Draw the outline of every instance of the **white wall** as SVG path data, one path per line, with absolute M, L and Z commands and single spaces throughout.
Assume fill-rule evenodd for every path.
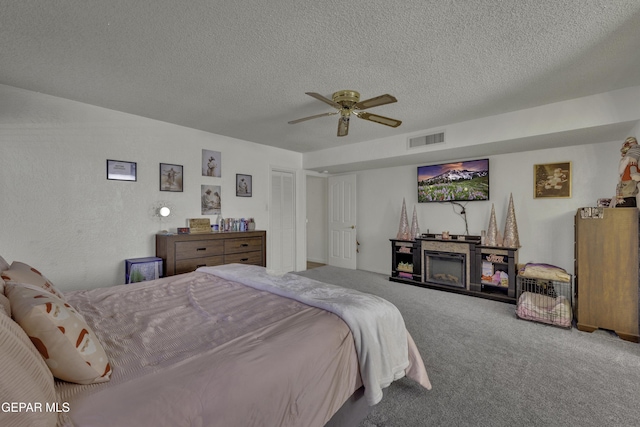
M 200 185 L 222 185 L 222 213 L 224 217 L 255 217 L 257 229 L 267 229 L 269 222 L 269 167 L 276 166 L 301 171 L 301 154 L 191 129 L 75 102 L 0 85 L 0 254 L 9 261 L 19 260 L 33 265 L 63 290 L 112 285 L 124 282 L 124 259 L 155 255 L 155 235 L 160 229 L 160 223 L 150 215 L 151 206 L 162 199 L 175 204 L 175 216 L 162 228 L 184 226 L 187 218 L 200 217 Z M 159 166 L 160 162 L 184 165 L 184 192 L 159 192 Z M 106 179 L 106 159 L 138 162 L 138 182 L 111 181 Z M 222 152 L 222 178 L 202 177 L 200 165 L 202 148 Z M 235 196 L 235 173 L 253 175 L 253 196 L 249 198 Z M 304 221 L 298 220 L 298 242 L 304 252 Z M 300 195 L 306 186 L 298 185 Z
M 619 150 L 623 140 L 595 144 L 490 156 L 490 202 L 466 202 L 466 209 L 470 234 L 478 235 L 488 227 L 492 203 L 494 205 L 499 230 L 503 233 L 510 193 L 513 197 L 521 249 L 518 250 L 519 262 L 541 262 L 554 264 L 564 268 L 573 274 L 574 226 L 573 220 L 577 209 L 584 206 L 595 206 L 598 198 L 609 198 L 614 196 L 618 177 L 617 167 L 620 156 Z M 391 245 L 388 239 L 395 238 L 399 228 L 402 201 L 405 197 L 409 224 L 415 206 L 421 231 L 436 233 L 446 230 L 453 234 L 465 234 L 464 220 L 455 213 L 461 210 L 457 207 L 453 209 L 451 203 L 417 203 L 417 169 L 415 165 L 357 172 L 358 239 L 360 243 L 357 268 L 390 275 L 391 267 Z M 572 197 L 563 199 L 533 199 L 533 165 L 571 161 L 573 170 Z
M 8 260 L 21 260 L 34 265 L 64 290 L 110 285 L 124 282 L 124 259 L 155 255 L 154 235 L 161 227 L 148 211 L 158 200 L 168 200 L 176 206 L 176 216 L 162 228 L 183 226 L 188 217 L 200 217 L 200 184 L 222 185 L 224 217 L 255 217 L 258 229 L 267 229 L 269 222 L 269 169 L 273 166 L 297 170 L 297 270 L 303 269 L 307 252 L 305 219 L 314 214 L 306 204 L 314 196 L 306 194 L 308 172 L 302 171 L 302 155 L 295 153 L 0 85 L 0 254 Z M 520 239 L 519 261 L 552 262 L 573 272 L 573 215 L 578 207 L 595 205 L 597 198 L 614 196 L 621 140 L 593 144 L 489 156 L 491 163 L 491 202 L 468 202 L 467 213 L 470 234 L 487 228 L 492 202 L 495 206 L 499 228 L 503 230 L 509 194 L 513 194 Z M 409 220 L 416 205 L 421 231 L 464 233 L 464 223 L 448 204 L 416 204 L 416 167 L 421 164 L 357 172 L 359 268 L 388 275 L 391 269 L 389 238 L 394 238 L 398 230 L 402 198 L 406 198 Z M 533 164 L 573 161 L 573 197 L 569 199 L 533 200 Z M 181 193 L 159 192 L 159 162 L 185 165 L 185 191 Z M 106 180 L 106 158 L 138 162 L 138 182 L 123 182 Z M 201 152 L 203 148 L 222 152 L 222 178 L 202 177 L 200 170 Z M 253 174 L 253 198 L 236 198 L 234 186 L 236 173 Z M 630 135 L 639 136 L 640 124 L 635 124 Z M 479 125 L 478 134 L 487 127 Z
M 307 184 L 306 194 L 307 202 L 307 260 L 320 263 L 327 263 L 328 251 L 327 247 L 328 245 L 328 199 L 328 184 L 327 177 L 307 175 Z

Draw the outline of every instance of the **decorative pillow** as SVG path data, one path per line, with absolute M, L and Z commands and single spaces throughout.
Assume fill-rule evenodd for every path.
M 0 256 L 0 273 L 5 270 L 9 269 L 10 267 L 8 263 L 6 262 L 4 258 Z M 4 282 L 2 278 L 0 278 L 0 294 L 4 295 Z
M 7 297 L 2 293 L 0 293 L 0 313 L 3 313 L 9 317 L 11 317 L 11 312 L 10 303 Z
M 55 295 L 64 301 L 65 301 L 64 295 L 44 276 L 39 271 L 24 263 L 14 261 L 9 269 L 2 271 L 2 275 L 1 278 L 7 283 L 17 283 L 30 284 L 41 288 Z
M 106 353 L 94 333 L 79 313 L 71 306 L 54 295 L 32 285 L 8 283 L 6 291 L 11 303 L 11 309 L 16 322 L 22 327 L 44 359 L 54 376 L 65 381 L 81 384 L 88 384 L 108 381 L 112 372 Z
M 560 267 L 553 265 L 541 263 L 528 263 L 517 273 L 521 276 L 531 278 L 551 280 L 565 282 L 571 282 L 571 276 L 565 270 Z
M 0 306 L 0 402 L 42 404 L 42 411 L 2 412 L 0 416 L 3 425 L 18 426 L 56 426 L 57 414 L 52 411 L 46 412 L 46 404 L 52 405 L 57 401 L 52 373 L 21 327 L 2 311 Z

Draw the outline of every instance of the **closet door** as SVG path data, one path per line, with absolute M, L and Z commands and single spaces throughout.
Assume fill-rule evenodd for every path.
M 296 251 L 296 233 L 295 224 L 296 220 L 295 209 L 295 173 L 291 171 L 272 169 L 271 174 L 271 195 L 270 210 L 269 249 L 267 252 L 270 259 L 268 264 L 270 269 L 279 272 L 289 272 L 295 270 L 296 261 L 295 257 Z

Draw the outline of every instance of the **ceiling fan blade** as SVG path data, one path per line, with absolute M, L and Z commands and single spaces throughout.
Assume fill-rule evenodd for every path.
M 331 106 L 339 110 L 343 108 L 342 107 L 341 105 L 317 93 L 313 92 L 306 92 L 306 94 L 326 103 Z
M 349 116 L 342 116 L 339 118 L 338 125 L 337 137 L 345 136 L 348 134 L 349 126 L 349 120 L 350 120 Z
M 393 103 L 398 101 L 394 96 L 388 94 L 384 94 L 379 96 L 365 100 L 359 102 L 354 105 L 354 109 L 362 110 L 378 106 Z
M 338 114 L 337 110 L 336 112 L 331 112 L 319 114 L 291 121 L 288 122 L 288 124 L 294 124 L 305 121 L 321 117 L 329 116 Z
M 402 122 L 399 120 L 394 119 L 365 112 L 353 113 L 359 118 L 377 123 L 392 127 L 396 127 L 400 126 Z

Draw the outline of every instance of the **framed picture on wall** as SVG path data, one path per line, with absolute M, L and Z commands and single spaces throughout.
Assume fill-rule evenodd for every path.
M 241 197 L 252 197 L 252 176 L 243 174 L 236 174 L 236 196 Z
M 160 178 L 160 191 L 183 192 L 183 166 L 181 165 L 170 164 L 160 163 L 160 170 L 159 174 Z
M 571 198 L 572 165 L 571 162 L 560 162 L 562 163 L 539 164 L 534 166 L 534 198 Z
M 201 215 L 212 215 L 221 213 L 221 186 L 207 185 L 201 185 Z
M 107 180 L 137 181 L 137 163 L 133 162 L 113 160 L 107 159 Z
M 221 177 L 221 167 L 222 161 L 221 156 L 221 152 L 203 149 L 202 152 L 202 176 Z

